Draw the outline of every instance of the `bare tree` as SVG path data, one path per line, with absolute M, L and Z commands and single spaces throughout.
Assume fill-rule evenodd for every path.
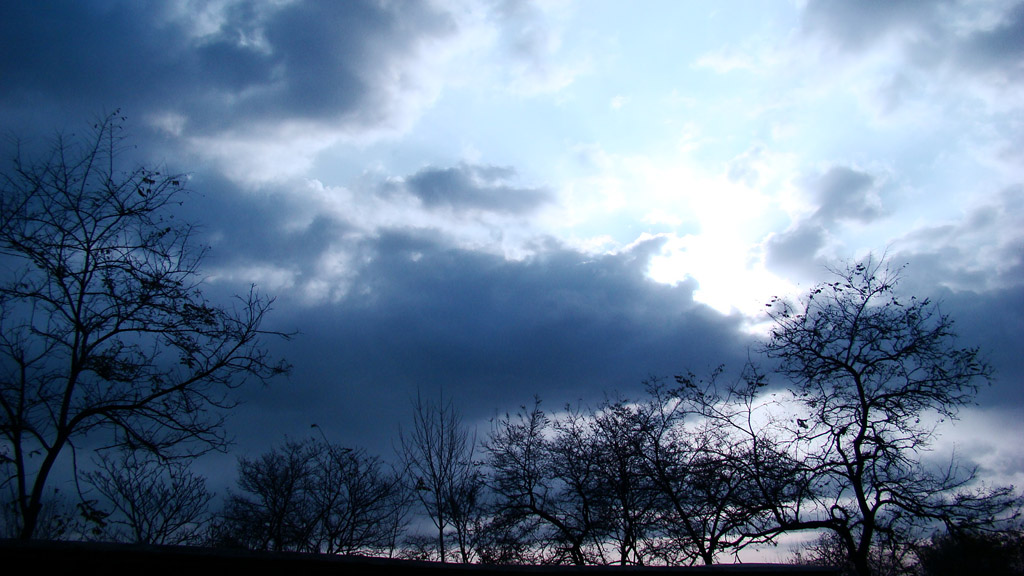
M 410 501 L 410 496 L 401 473 L 386 469 L 378 457 L 367 455 L 364 450 L 344 448 L 325 441 L 321 443 L 312 442 L 309 447 L 314 468 L 308 479 L 310 483 L 308 493 L 317 512 L 316 548 L 324 553 L 351 554 L 356 553 L 390 555 L 396 547 L 398 538 L 405 528 Z
M 537 565 L 544 564 L 546 560 L 543 549 L 538 544 L 538 534 L 541 523 L 537 518 L 521 514 L 513 514 L 498 508 L 488 509 L 501 512 L 488 516 L 479 528 L 476 540 L 477 552 L 481 563 L 496 565 Z
M 254 459 L 239 458 L 239 492 L 230 494 L 214 532 L 214 543 L 222 546 L 235 545 L 255 550 L 294 551 L 335 554 L 391 554 L 403 525 L 409 502 L 400 474 L 385 469 L 379 458 L 367 455 L 364 451 L 342 447 L 323 440 L 312 439 L 302 442 L 287 442 Z
M 776 438 L 784 443 L 806 484 L 799 498 L 776 500 L 771 530 L 826 530 L 834 533 L 858 575 L 872 574 L 871 558 L 879 545 L 896 546 L 913 540 L 924 524 L 937 522 L 961 529 L 993 527 L 1018 503 L 1011 488 L 983 489 L 975 486 L 975 470 L 952 461 L 946 468 L 932 470 L 920 461 L 935 439 L 937 421 L 955 418 L 960 407 L 972 401 L 979 383 L 989 381 L 992 371 L 976 349 L 956 346 L 952 320 L 926 299 L 904 298 L 898 294 L 899 272 L 871 259 L 834 271 L 836 280 L 816 286 L 800 304 L 775 299 L 769 313 L 775 324 L 763 352 L 779 362 L 778 372 L 790 380 L 792 418 L 776 420 Z
M 158 454 L 186 443 L 196 451 L 224 445 L 221 409 L 233 405 L 227 393 L 251 376 L 263 381 L 286 370 L 286 366 L 269 358 L 260 341 L 269 333 L 260 328 L 272 302 L 254 290 L 224 308 L 208 301 L 201 293 L 199 266 L 204 250 L 194 245 L 191 226 L 174 219 L 169 208 L 182 202 L 183 177 L 144 168 L 122 170 L 117 164 L 122 145 L 119 122 L 124 119 L 114 114 L 99 120 L 90 136 L 78 142 L 60 137 L 43 160 L 34 163 L 18 155 L 0 177 L 0 257 L 4 271 L 0 297 L 0 457 L 14 471 L 1 481 L 16 486 L 21 538 L 34 537 L 47 483 L 61 453 L 73 451 L 83 437 L 103 432 L 109 444 L 144 448 Z
M 676 378 L 679 387 L 670 388 L 662 381 L 654 379 L 647 382 L 647 399 L 636 405 L 635 426 L 639 456 L 644 460 L 643 473 L 649 478 L 659 496 L 659 517 L 656 524 L 664 542 L 657 555 L 670 564 L 701 562 L 708 565 L 715 563 L 723 552 L 736 553 L 750 544 L 764 542 L 764 538 L 751 538 L 746 535 L 759 511 L 758 479 L 750 466 L 750 446 L 738 431 L 704 415 L 710 409 L 722 410 L 722 398 L 716 396 L 717 382 L 723 371 L 719 367 L 708 381 L 689 373 Z
M 482 480 L 473 459 L 475 448 L 475 436 L 465 425 L 461 415 L 450 399 L 446 403 L 442 397 L 437 403 L 427 401 L 418 393 L 413 405 L 413 425 L 409 431 L 400 430 L 400 450 L 407 472 L 411 475 L 412 487 L 437 531 L 438 556 L 441 562 L 446 562 L 448 557 L 446 536 L 450 529 L 456 540 L 460 560 L 467 564 L 473 557 L 471 538 L 474 519 L 482 510 L 480 503 Z
M 605 550 L 607 544 L 617 538 L 619 560 L 631 561 L 637 539 L 636 510 L 632 507 L 631 498 L 635 495 L 616 460 L 622 458 L 626 470 L 630 467 L 628 446 L 620 443 L 618 454 L 601 452 L 604 448 L 599 441 L 593 412 L 568 408 L 556 419 L 549 418 L 540 407 L 539 398 L 532 408 L 498 420 L 485 445 L 490 471 L 490 483 L 495 499 L 492 513 L 506 535 L 520 537 L 520 541 L 504 542 L 508 550 L 529 550 L 544 563 L 584 565 L 608 563 Z M 612 485 L 612 480 L 622 480 L 617 493 Z
M 209 519 L 209 503 L 213 495 L 206 488 L 205 479 L 190 472 L 186 463 L 180 460 L 161 461 L 151 453 L 139 450 L 121 450 L 115 458 L 103 452 L 97 459 L 97 469 L 83 473 L 84 478 L 105 500 L 95 506 L 109 505 L 111 513 L 104 513 L 105 535 L 109 538 L 143 544 L 168 545 L 197 544 L 204 538 L 205 526 Z
M 601 494 L 600 498 L 594 496 L 593 501 L 600 503 L 606 537 L 613 545 L 618 557 L 611 561 L 623 565 L 645 565 L 658 555 L 662 540 L 658 524 L 661 500 L 657 485 L 647 472 L 645 453 L 648 448 L 643 434 L 644 414 L 640 404 L 621 398 L 613 401 L 606 400 L 591 415 L 590 443 L 598 461 L 597 487 Z M 596 549 L 603 552 L 605 546 Z
M 44 500 L 38 515 L 35 538 L 42 540 L 77 540 L 102 535 L 104 520 L 102 511 L 98 513 L 81 502 L 77 495 L 54 487 Z M 0 494 L 0 539 L 15 539 L 20 536 L 22 522 L 19 504 L 13 484 L 8 484 Z
M 493 521 L 505 539 L 501 543 L 512 557 L 532 557 L 548 563 L 599 564 L 691 564 L 698 561 L 710 564 L 723 552 L 734 552 L 752 543 L 766 540 L 745 535 L 762 509 L 755 472 L 742 436 L 702 416 L 703 404 L 718 405 L 707 392 L 714 383 L 700 383 L 691 375 L 679 389 L 670 389 L 657 381 L 649 382 L 648 397 L 640 401 L 617 399 L 586 411 L 567 409 L 555 419 L 547 417 L 537 399 L 533 407 L 497 420 L 485 445 L 490 485 L 494 495 Z M 768 487 L 770 479 L 760 479 Z
M 544 549 L 555 542 L 571 542 L 568 547 L 573 563 L 580 565 L 585 563 L 582 548 L 583 536 L 576 533 L 560 512 L 558 482 L 554 474 L 550 442 L 551 422 L 540 406 L 540 399 L 536 399 L 530 410 L 523 406 L 515 416 L 508 415 L 495 421 L 484 447 L 490 472 L 488 479 L 494 497 L 491 526 L 497 532 L 490 556 L 511 561 L 527 558 L 546 561 Z
M 312 544 L 317 514 L 313 506 L 308 479 L 313 475 L 310 455 L 304 442 L 287 442 L 280 446 L 255 458 L 239 457 L 237 485 L 241 493 L 229 493 L 221 516 L 214 530 L 215 543 L 222 545 L 232 544 L 255 550 L 290 551 L 316 551 Z

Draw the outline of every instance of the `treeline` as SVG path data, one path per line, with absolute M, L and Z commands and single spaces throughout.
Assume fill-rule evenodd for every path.
M 50 536 L 156 544 L 185 544 L 273 551 L 364 555 L 436 561 L 502 564 L 645 565 L 684 565 L 728 562 L 746 546 L 775 543 L 782 533 L 807 529 L 792 522 L 814 523 L 820 534 L 790 559 L 794 563 L 840 565 L 857 574 L 839 529 L 825 527 L 836 510 L 819 510 L 826 488 L 840 490 L 838 483 L 809 477 L 816 456 L 795 459 L 789 437 L 772 436 L 791 426 L 805 431 L 803 419 L 773 420 L 791 399 L 763 393 L 764 383 L 756 373 L 724 386 L 720 370 L 703 380 L 692 375 L 646 382 L 646 393 L 638 399 L 610 398 L 594 406 L 545 411 L 540 400 L 495 420 L 479 443 L 453 403 L 415 400 L 413 427 L 402 432 L 398 457 L 391 461 L 330 442 L 321 433 L 300 441 L 286 441 L 255 457 L 238 459 L 236 483 L 215 511 L 203 480 L 178 463 L 158 461 L 136 451 L 99 459 L 97 468 L 84 475 L 90 497 L 75 509 L 49 517 Z M 938 514 L 926 524 L 885 508 L 873 521 L 878 532 L 869 553 L 867 566 L 872 574 L 948 574 L 951 567 L 987 566 L 990 574 L 1021 568 L 1024 537 L 995 518 L 970 515 L 950 499 L 948 531 Z M 989 512 L 1013 514 L 1014 498 L 1007 490 L 987 493 Z M 851 495 L 839 492 L 828 495 L 836 508 Z M 865 530 L 868 520 L 860 519 L 853 529 Z

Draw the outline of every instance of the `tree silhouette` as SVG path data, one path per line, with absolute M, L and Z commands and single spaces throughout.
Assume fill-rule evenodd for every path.
M 380 460 L 358 449 L 345 448 L 322 440 L 310 439 L 303 442 L 290 441 L 254 458 L 240 458 L 238 465 L 238 493 L 230 494 L 214 531 L 214 541 L 222 545 L 235 545 L 255 550 L 292 551 L 334 554 L 370 554 L 391 553 L 405 521 L 410 500 L 399 474 L 386 470 Z
M 919 558 L 919 573 L 925 576 L 949 576 L 974 573 L 989 576 L 1005 576 L 1018 575 L 1024 572 L 1024 535 L 1019 529 L 992 533 L 973 531 L 958 531 L 935 534 L 917 553 Z
M 648 477 L 659 497 L 657 523 L 662 543 L 658 556 L 671 564 L 700 562 L 711 566 L 723 552 L 736 553 L 748 545 L 763 542 L 765 538 L 752 538 L 747 535 L 761 510 L 759 483 L 770 481 L 765 475 L 757 477 L 752 464 L 756 460 L 744 436 L 731 426 L 723 426 L 717 417 L 705 417 L 704 406 L 717 410 L 716 415 L 722 415 L 724 398 L 712 396 L 723 369 L 718 368 L 708 381 L 691 374 L 677 376 L 678 387 L 670 387 L 660 380 L 647 381 L 647 400 L 635 404 L 635 432 L 638 438 L 638 451 L 644 462 L 643 473 Z
M 769 306 L 774 326 L 763 349 L 768 358 L 779 361 L 778 373 L 789 379 L 791 417 L 772 421 L 775 440 L 785 447 L 805 484 L 796 497 L 774 498 L 769 532 L 808 529 L 832 531 L 858 574 L 870 575 L 872 554 L 879 545 L 909 545 L 927 523 L 942 523 L 959 529 L 993 527 L 1017 502 L 1011 488 L 977 488 L 975 470 L 951 462 L 948 467 L 933 470 L 920 461 L 933 442 L 938 422 L 956 417 L 959 408 L 972 401 L 979 383 L 990 381 L 992 370 L 975 348 L 958 347 L 952 321 L 927 299 L 904 298 L 896 292 L 901 272 L 871 259 L 835 270 L 835 281 L 818 285 L 798 304 L 776 298 Z
M 319 511 L 315 508 L 310 479 L 314 473 L 311 455 L 306 442 L 287 442 L 255 458 L 240 457 L 238 461 L 238 476 L 237 485 L 241 493 L 229 493 L 223 512 L 214 529 L 214 540 L 221 545 L 232 544 L 255 550 L 318 552 L 314 545 L 316 524 Z
M 592 424 L 589 441 L 597 458 L 597 484 L 604 497 L 592 499 L 601 505 L 601 512 L 608 519 L 601 523 L 618 558 L 609 558 L 610 563 L 644 565 L 664 549 L 664 531 L 660 530 L 661 511 L 663 502 L 658 485 L 648 471 L 645 455 L 649 447 L 646 443 L 647 438 L 643 433 L 645 414 L 643 403 L 619 398 L 602 402 L 590 417 Z
M 896 293 L 899 272 L 869 261 L 835 271 L 837 280 L 815 287 L 799 305 L 779 299 L 769 304 L 774 326 L 762 350 L 789 384 L 781 391 L 751 361 L 736 381 L 722 385 L 720 368 L 707 380 L 687 372 L 670 388 L 656 378 L 648 383 L 647 398 L 607 400 L 594 409 L 567 409 L 556 417 L 544 414 L 538 399 L 533 407 L 497 420 L 485 445 L 494 505 L 491 516 L 496 537 L 493 558 L 537 558 L 548 563 L 714 563 L 722 555 L 799 530 L 823 532 L 819 558 L 836 559 L 859 575 L 903 570 L 913 559 L 914 548 L 926 533 L 943 524 L 955 530 L 994 530 L 1016 517 L 1020 501 L 1011 487 L 986 487 L 978 482 L 975 469 L 955 462 L 935 468 L 923 460 L 943 419 L 953 419 L 992 373 L 976 349 L 957 346 L 951 320 L 927 300 L 905 299 Z
M 353 554 L 391 554 L 397 546 L 397 539 L 405 529 L 411 497 L 400 473 L 386 468 L 378 457 L 368 455 L 364 450 L 344 448 L 325 441 L 309 443 L 309 449 L 313 471 L 308 477 L 313 506 L 317 513 L 316 547 L 326 553 Z
M 0 431 L 4 444 L 0 454 L 6 476 L 2 482 L 15 484 L 21 538 L 33 537 L 48 480 L 62 452 L 74 451 L 83 437 L 102 433 L 108 446 L 142 447 L 158 455 L 174 447 L 188 446 L 192 453 L 224 445 L 221 409 L 233 405 L 228 393 L 250 376 L 263 381 L 286 370 L 285 364 L 271 360 L 261 342 L 270 333 L 260 328 L 272 302 L 252 289 L 229 306 L 218 306 L 202 296 L 199 267 L 204 251 L 193 242 L 191 225 L 173 219 L 170 209 L 181 202 L 185 178 L 145 168 L 121 169 L 118 163 L 123 144 L 117 113 L 101 119 L 85 139 L 58 138 L 43 159 L 35 163 L 18 155 L 0 177 L 0 255 L 5 274 L 0 287 Z
M 488 478 L 493 494 L 492 524 L 501 529 L 505 548 L 521 558 L 524 550 L 532 550 L 530 556 L 546 563 L 595 564 L 645 564 L 652 556 L 657 526 L 659 498 L 652 480 L 645 471 L 636 409 L 626 400 L 606 401 L 595 410 L 567 409 L 556 418 L 547 417 L 538 398 L 533 406 L 496 420 L 484 448 L 490 473 Z
M 577 565 L 584 565 L 588 561 L 583 549 L 588 533 L 586 527 L 577 522 L 563 500 L 564 486 L 553 459 L 553 436 L 552 423 L 541 407 L 541 400 L 535 399 L 534 405 L 528 409 L 524 405 L 515 416 L 507 414 L 496 421 L 484 446 L 489 469 L 488 482 L 494 497 L 492 526 L 500 529 L 502 539 L 497 543 L 500 547 L 494 556 L 517 558 L 527 557 L 558 561 L 566 554 L 570 562 Z M 553 554 L 544 552 L 552 548 L 556 549 Z
M 213 496 L 206 488 L 205 479 L 190 472 L 186 463 L 180 460 L 161 461 L 153 454 L 143 450 L 125 450 L 114 456 L 104 453 L 97 457 L 97 468 L 84 473 L 84 478 L 103 498 L 104 502 L 89 503 L 90 508 L 109 505 L 112 512 L 102 512 L 105 526 L 104 535 L 111 539 L 141 544 L 170 545 L 197 544 L 202 540 L 209 517 L 209 503 Z
M 410 485 L 437 530 L 438 555 L 441 562 L 447 562 L 447 536 L 449 528 L 453 531 L 459 550 L 460 560 L 465 564 L 473 557 L 471 541 L 474 519 L 483 508 L 480 501 L 483 482 L 473 460 L 475 448 L 475 437 L 464 424 L 461 414 L 450 399 L 446 402 L 442 398 L 436 403 L 425 400 L 418 393 L 413 405 L 413 425 L 408 431 L 400 431 L 400 455 L 410 476 Z

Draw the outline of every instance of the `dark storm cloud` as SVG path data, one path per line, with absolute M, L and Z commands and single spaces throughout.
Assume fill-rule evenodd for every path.
M 452 31 L 453 24 L 443 15 L 432 13 L 428 3 L 404 3 L 399 5 L 377 2 L 313 2 L 290 4 L 268 22 L 265 33 L 273 58 L 273 70 L 281 70 L 281 77 L 277 78 L 268 98 L 259 104 L 270 110 L 281 110 L 312 117 L 329 117 L 340 113 L 358 113 L 364 122 L 377 123 L 387 111 L 388 91 L 398 88 L 409 79 L 401 77 L 400 60 L 414 52 L 424 38 Z
M 198 30 L 198 19 L 189 14 L 174 14 L 169 5 L 131 2 L 8 2 L 0 10 L 0 76 L 4 82 L 2 101 L 7 108 L 32 108 L 46 103 L 79 115 L 122 105 L 134 114 L 142 112 L 172 112 L 185 115 L 194 129 L 216 130 L 261 120 L 298 119 L 344 120 L 355 125 L 372 125 L 386 120 L 396 105 L 396 99 L 410 81 L 401 66 L 426 39 L 448 34 L 454 27 L 443 14 L 433 13 L 428 3 L 393 4 L 355 0 L 343 2 L 293 2 L 280 7 L 256 2 L 228 3 L 217 30 Z
M 0 74 L 5 86 L 2 98 L 6 104 L 39 104 L 38 97 L 60 101 L 86 100 L 90 113 L 95 113 L 97 105 L 111 107 L 111 99 L 158 94 L 157 86 L 165 86 L 182 78 L 167 78 L 169 61 L 174 57 L 172 47 L 181 44 L 172 31 L 157 26 L 153 16 L 138 3 L 55 2 L 4 2 L 0 11 Z
M 457 167 L 443 168 L 426 168 L 406 179 L 404 188 L 419 199 L 428 207 L 447 207 L 457 211 L 473 209 L 519 214 L 529 212 L 550 200 L 550 193 L 545 190 L 513 187 L 509 183 L 516 175 L 512 168 L 461 164 Z
M 520 261 L 450 247 L 436 237 L 395 231 L 370 241 L 364 251 L 371 256 L 359 270 L 348 297 L 340 303 L 283 311 L 284 316 L 301 327 L 302 335 L 286 350 L 296 369 L 291 383 L 255 394 L 250 402 L 249 427 L 272 409 L 279 433 L 301 433 L 313 420 L 340 436 L 362 436 L 386 449 L 395 435 L 397 423 L 409 418 L 409 400 L 418 388 L 431 395 L 450 394 L 474 422 L 541 396 L 555 410 L 565 402 L 595 402 L 614 390 L 638 392 L 642 380 L 651 374 L 667 376 L 689 369 L 702 374 L 722 362 L 737 367 L 745 358 L 747 341 L 740 331 L 740 318 L 723 316 L 693 300 L 694 283 L 667 286 L 645 279 L 649 257 L 659 249 L 661 240 L 649 240 L 621 253 L 593 257 L 553 244 L 536 257 Z
M 1024 289 L 1018 285 L 1012 288 L 1004 288 L 985 292 L 938 290 L 933 296 L 942 311 L 955 321 L 954 328 L 961 346 L 977 347 L 985 359 L 991 363 L 995 370 L 994 380 L 991 387 L 986 386 L 980 390 L 977 400 L 981 405 L 1015 408 L 1024 407 L 1024 357 L 1018 346 L 1006 344 L 1024 341 Z M 912 261 L 907 270 L 908 278 L 916 274 L 921 265 Z

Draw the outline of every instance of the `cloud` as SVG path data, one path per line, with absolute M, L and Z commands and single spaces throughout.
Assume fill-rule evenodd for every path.
M 921 287 L 940 286 L 954 290 L 981 291 L 1024 286 L 1024 236 L 1018 224 L 1024 220 L 1024 185 L 1015 185 L 979 200 L 961 219 L 915 228 L 893 242 L 894 257 L 913 263 L 915 280 Z
M 205 169 L 192 177 L 189 186 L 197 191 L 184 210 L 189 220 L 199 222 L 213 249 L 209 263 L 212 280 L 245 285 L 252 282 L 285 289 L 309 303 L 340 300 L 352 287 L 352 279 L 361 262 L 372 257 L 376 238 L 383 234 L 405 233 L 434 235 L 455 246 L 517 259 L 545 249 L 539 229 L 533 224 L 555 202 L 548 190 L 521 185 L 516 169 L 463 163 L 451 167 L 427 167 L 405 177 L 370 171 L 348 186 L 329 186 L 315 180 L 295 178 L 268 182 L 255 189 L 240 189 L 232 180 Z
M 395 104 L 395 83 L 415 83 L 415 68 L 425 42 L 454 32 L 450 19 L 424 2 L 398 8 L 385 3 L 358 0 L 340 3 L 298 2 L 276 3 L 224 2 L 216 13 L 156 7 L 128 2 L 24 4 L 8 9 L 4 41 L 8 98 L 37 90 L 58 96 L 72 91 L 92 101 L 90 105 L 110 105 L 107 99 L 117 95 L 133 98 L 132 105 L 187 114 L 194 129 L 213 133 L 246 122 L 286 119 L 343 119 L 356 124 L 379 123 Z
M 340 139 L 367 140 L 406 130 L 435 99 L 444 79 L 437 71 L 446 54 L 443 46 L 459 34 L 450 13 L 431 3 L 398 4 L 361 0 L 332 3 L 299 0 L 290 2 L 254 2 L 228 1 L 210 4 L 142 4 L 131 2 L 66 2 L 5 4 L 0 11 L 0 74 L 5 84 L 0 104 L 14 123 L 27 114 L 51 113 L 77 121 L 120 106 L 131 118 L 150 120 L 153 128 L 185 145 L 192 153 L 217 160 L 234 179 L 249 182 L 292 176 L 308 169 L 315 155 Z
M 796 278 L 804 278 L 813 277 L 824 261 L 819 252 L 825 247 L 828 236 L 826 230 L 819 224 L 802 223 L 783 232 L 770 235 L 764 243 L 764 264 L 771 270 L 785 277 Z
M 877 178 L 866 172 L 843 166 L 834 166 L 824 173 L 809 180 L 806 186 L 815 195 L 819 207 L 812 218 L 825 225 L 840 221 L 849 221 L 870 222 L 883 214 L 877 192 L 878 185 Z
M 416 2 L 411 4 L 360 0 L 342 2 L 233 0 L 147 4 L 118 1 L 87 3 L 59 0 L 49 3 L 13 3 L 0 6 L 0 73 L 5 87 L 0 96 L 0 121 L 22 136 L 37 125 L 69 125 L 119 107 L 131 120 L 149 122 L 147 137 L 159 142 L 168 155 L 181 156 L 182 151 L 210 163 L 236 181 L 251 186 L 306 174 L 325 151 L 339 144 L 365 145 L 405 135 L 450 84 L 479 82 L 482 74 L 504 90 L 537 95 L 567 86 L 583 68 L 580 58 L 563 59 L 562 33 L 572 11 L 570 5 L 518 2 Z
M 639 391 L 643 379 L 652 374 L 667 376 L 686 369 L 701 371 L 723 363 L 736 366 L 743 362 L 746 341 L 738 317 L 723 316 L 693 300 L 694 282 L 670 286 L 649 281 L 645 273 L 651 256 L 660 249 L 661 239 L 650 239 L 621 252 L 594 257 L 552 242 L 534 257 L 518 260 L 453 247 L 436 234 L 394 230 L 365 241 L 364 254 L 344 300 L 299 307 L 279 300 L 284 317 L 300 326 L 303 333 L 285 353 L 296 368 L 291 384 L 253 395 L 248 412 L 254 418 L 267 409 L 280 414 L 279 431 L 300 431 L 314 421 L 345 433 L 383 443 L 395 437 L 394 423 L 407 419 L 410 398 L 418 388 L 433 396 L 441 391 L 457 400 L 470 418 L 480 420 L 540 395 L 556 408 L 565 402 L 588 401 L 612 389 Z
M 726 167 L 726 173 L 729 180 L 735 182 L 740 182 L 750 187 L 755 186 L 760 178 L 760 169 L 765 161 L 766 151 L 763 145 L 757 144 L 728 161 Z
M 934 70 L 948 65 L 961 75 L 995 79 L 1004 84 L 1020 84 L 1024 65 L 1024 40 L 1019 32 L 1024 23 L 1024 3 L 1016 0 L 971 3 L 948 0 L 921 2 L 910 0 L 885 1 L 881 0 L 862 1 L 852 0 L 829 1 L 813 0 L 807 4 L 803 16 L 803 29 L 810 36 L 819 38 L 845 52 L 864 52 L 877 49 L 890 50 L 898 58 L 915 67 Z
M 508 184 L 516 175 L 515 170 L 507 167 L 460 165 L 456 167 L 446 168 L 425 168 L 405 179 L 401 187 L 416 197 L 430 208 L 446 207 L 457 211 L 472 210 L 482 210 L 520 214 L 530 212 L 551 199 L 547 191 L 539 189 L 517 188 Z
M 929 2 L 921 2 L 913 0 L 844 0 L 834 1 L 812 0 L 806 4 L 803 16 L 803 28 L 806 33 L 823 35 L 845 50 L 862 50 L 894 34 L 902 34 L 905 38 L 920 39 L 920 34 L 933 31 L 944 8 L 948 8 L 954 2 L 944 0 Z
M 515 92 L 530 95 L 559 91 L 573 83 L 578 75 L 590 69 L 589 58 L 585 54 L 569 53 L 563 42 L 566 27 L 572 25 L 569 17 L 572 11 L 571 4 L 566 2 L 543 2 L 512 0 L 499 0 L 487 18 L 496 29 L 496 48 L 505 61 L 502 66 L 502 74 L 507 85 Z
M 238 191 L 230 181 L 203 175 L 189 184 L 201 192 L 184 208 L 213 245 L 206 263 L 208 296 L 219 299 L 255 280 L 277 299 L 268 329 L 302 331 L 294 342 L 273 344 L 296 368 L 289 381 L 245 393 L 245 405 L 231 415 L 239 452 L 265 450 L 270 429 L 277 440 L 283 435 L 302 436 L 315 421 L 332 437 L 355 439 L 375 452 L 388 454 L 399 423 L 408 421 L 409 401 L 418 387 L 431 396 L 442 392 L 456 399 L 474 423 L 540 395 L 555 409 L 565 402 L 592 401 L 608 390 L 638 391 L 645 377 L 743 363 L 747 340 L 738 315 L 725 316 L 694 300 L 695 280 L 666 285 L 647 279 L 650 260 L 663 248 L 663 237 L 650 237 L 617 252 L 601 254 L 577 250 L 551 238 L 535 237 L 528 256 L 511 260 L 500 253 L 468 246 L 433 214 L 425 227 L 396 212 L 415 192 L 429 198 L 429 183 L 450 179 L 465 186 L 454 199 L 437 198 L 420 210 L 472 212 L 507 209 L 501 198 L 490 197 L 494 190 L 514 190 L 515 172 L 508 168 L 462 164 L 449 168 L 428 168 L 403 178 L 378 177 L 354 189 L 308 188 L 303 194 L 275 185 L 260 193 Z M 376 202 L 381 206 L 361 212 L 349 209 Z
M 435 10 L 427 3 L 399 6 L 367 1 L 335 3 L 305 2 L 286 5 L 267 22 L 264 31 L 271 61 L 259 71 L 273 71 L 272 82 L 262 81 L 253 98 L 252 107 L 260 113 L 289 115 L 317 119 L 341 116 L 358 125 L 375 125 L 391 114 L 401 90 L 394 90 L 398 86 L 419 83 L 414 68 L 419 63 L 423 45 L 433 38 L 455 32 L 453 24 L 445 14 Z
M 927 276 L 926 261 L 910 260 L 906 270 L 904 287 L 909 294 L 929 295 L 938 305 L 942 313 L 953 319 L 959 346 L 979 348 L 981 358 L 991 363 L 994 370 L 994 376 L 990 386 L 980 382 L 977 400 L 980 406 L 995 406 L 1017 409 L 1024 407 L 1024 355 L 1020 354 L 1019 347 L 1009 343 L 1019 343 L 1024 337 L 1024 291 L 1020 286 L 974 291 L 970 290 L 954 291 L 944 287 L 928 286 L 924 292 L 919 276 Z
M 864 171 L 846 166 L 836 165 L 823 172 L 803 177 L 798 181 L 807 194 L 811 211 L 805 215 L 798 215 L 788 229 L 769 235 L 762 244 L 765 265 L 778 273 L 802 279 L 812 279 L 818 276 L 830 257 L 827 248 L 843 227 L 851 223 L 870 224 L 885 214 L 879 197 L 880 177 Z
M 986 408 L 969 407 L 961 412 L 959 421 L 939 428 L 941 435 L 935 449 L 938 455 L 946 456 L 945 460 L 936 462 L 937 465 L 949 465 L 949 454 L 954 454 L 966 464 L 979 466 L 980 475 L 993 485 L 1020 486 L 1024 478 L 1024 450 L 1018 442 L 1005 442 L 1006 438 L 1021 437 L 1024 432 L 1024 426 L 1017 412 L 998 407 Z
M 707 69 L 719 74 L 728 74 L 732 72 L 743 72 L 753 74 L 759 74 L 779 64 L 780 48 L 774 40 L 758 35 L 753 35 L 743 40 L 699 55 L 692 63 L 692 67 L 698 69 Z
M 162 89 L 184 80 L 183 70 L 174 65 L 182 37 L 177 31 L 157 24 L 156 14 L 135 3 L 88 3 L 55 1 L 48 3 L 5 3 L 0 14 L 0 49 L 5 56 L 0 63 L 0 74 L 6 80 L 2 99 L 6 105 L 37 106 L 40 98 L 73 102 L 72 95 L 87 103 L 86 110 L 93 115 L 99 107 L 112 107 L 109 98 L 118 96 L 135 101 L 169 96 Z M 122 93 L 109 93 L 112 85 L 124 89 Z
M 1019 84 L 1024 73 L 1024 36 L 1021 32 L 1024 27 L 1024 1 L 1011 6 L 1003 13 L 997 16 L 995 22 L 973 30 L 963 36 L 953 50 L 954 57 L 963 69 L 983 71 L 991 77 L 995 77 L 1002 83 Z

